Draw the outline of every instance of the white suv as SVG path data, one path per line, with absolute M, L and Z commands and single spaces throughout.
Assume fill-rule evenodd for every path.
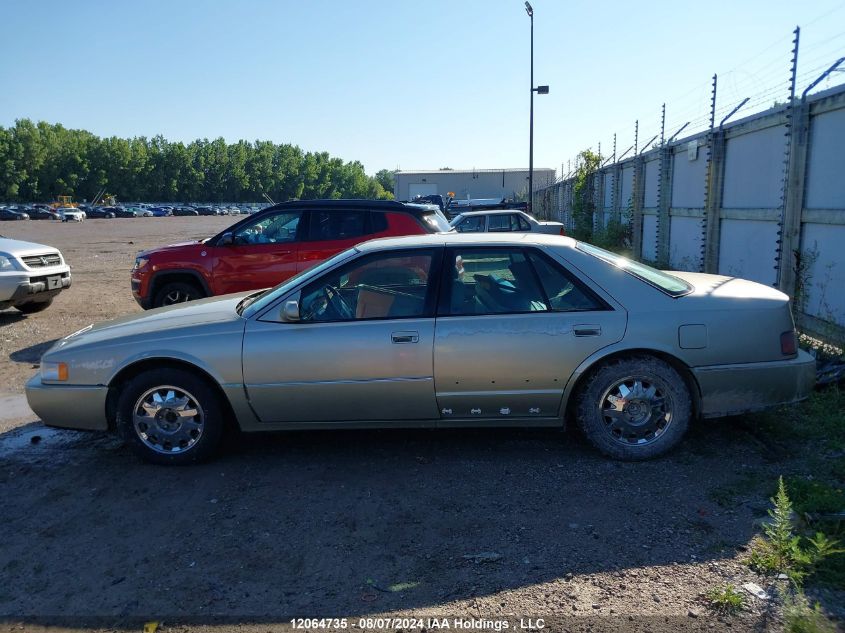
M 26 314 L 42 311 L 49 307 L 54 297 L 71 285 L 71 276 L 70 269 L 57 249 L 44 245 L 11 239 L 0 236 L 0 310 L 13 307 Z

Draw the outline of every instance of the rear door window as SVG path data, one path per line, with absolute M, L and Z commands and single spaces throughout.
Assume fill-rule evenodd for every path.
M 488 232 L 505 232 L 520 231 L 518 222 L 513 214 L 495 214 L 488 217 Z
M 541 312 L 549 311 L 548 302 L 530 263 L 521 248 L 457 248 L 449 250 L 444 266 L 444 280 L 439 313 L 450 315 L 472 315 Z
M 343 240 L 363 236 L 366 231 L 366 210 L 351 210 L 325 211 L 311 211 L 309 238 L 313 241 L 322 241 Z
M 534 267 L 552 311 L 566 312 L 573 311 L 588 311 L 609 309 L 606 303 L 597 296 L 573 275 L 545 256 L 533 250 L 528 250 L 529 258 Z

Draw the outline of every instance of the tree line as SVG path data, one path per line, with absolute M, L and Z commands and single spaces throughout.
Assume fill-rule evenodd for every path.
M 58 195 L 72 195 L 76 201 L 91 200 L 102 190 L 122 200 L 174 202 L 190 201 L 227 202 L 262 201 L 265 194 L 277 202 L 293 199 L 344 198 L 393 199 L 392 172 L 383 169 L 374 177 L 368 176 L 359 161 L 346 162 L 325 152 L 305 152 L 297 146 L 264 141 L 227 143 L 223 138 L 197 140 L 187 144 L 167 141 L 164 137 L 102 138 L 84 130 L 67 129 L 61 125 L 20 119 L 11 128 L 0 127 L 0 200 L 33 202 L 54 200 Z

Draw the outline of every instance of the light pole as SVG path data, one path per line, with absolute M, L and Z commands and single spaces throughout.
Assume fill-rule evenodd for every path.
M 533 101 L 534 93 L 543 94 L 548 94 L 549 88 L 547 85 L 543 86 L 534 87 L 533 74 L 533 9 L 530 3 L 526 0 L 525 3 L 525 9 L 530 19 L 530 90 L 531 88 L 530 97 L 529 151 L 529 182 L 528 211 L 531 213 L 533 205 Z

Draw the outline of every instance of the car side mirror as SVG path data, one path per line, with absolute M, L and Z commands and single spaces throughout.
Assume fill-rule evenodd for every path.
M 285 302 L 281 315 L 283 321 L 290 322 L 298 322 L 300 319 L 300 312 L 298 300 L 289 300 Z
M 233 233 L 229 232 L 225 232 L 221 237 L 218 243 L 218 246 L 222 246 L 231 245 L 234 243 L 234 238 Z

